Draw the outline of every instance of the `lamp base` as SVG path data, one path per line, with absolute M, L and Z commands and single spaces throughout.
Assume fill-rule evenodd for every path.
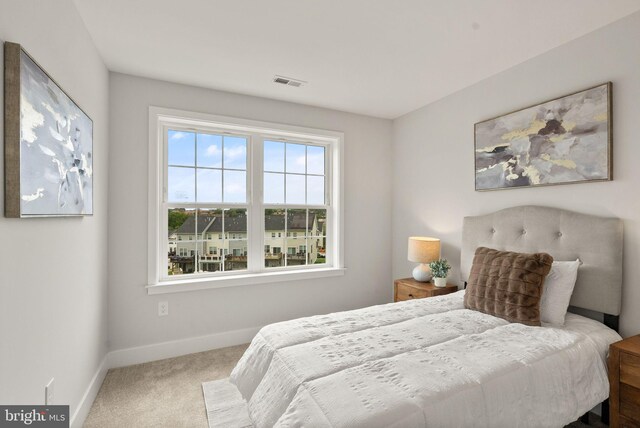
M 412 273 L 413 277 L 416 281 L 423 282 L 428 282 L 432 279 L 432 275 L 429 266 L 426 264 L 420 264 L 414 268 Z

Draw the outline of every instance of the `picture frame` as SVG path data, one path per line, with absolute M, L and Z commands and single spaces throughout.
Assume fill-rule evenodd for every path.
M 93 121 L 45 70 L 18 43 L 4 42 L 5 77 L 4 86 L 4 114 L 5 218 L 82 216 L 93 215 Z
M 474 147 L 475 191 L 484 191 L 605 181 L 611 181 L 613 177 L 612 98 L 612 82 L 608 82 L 559 97 L 476 123 L 474 127 Z

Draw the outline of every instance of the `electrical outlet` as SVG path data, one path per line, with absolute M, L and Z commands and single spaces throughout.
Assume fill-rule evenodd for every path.
M 168 306 L 168 302 L 166 301 L 160 301 L 158 305 L 158 316 L 167 316 L 169 312 Z
M 54 379 L 53 377 L 45 387 L 45 405 L 52 405 L 54 398 Z

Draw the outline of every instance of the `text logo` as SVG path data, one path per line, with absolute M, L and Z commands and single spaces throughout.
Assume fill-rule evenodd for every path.
M 0 406 L 0 428 L 32 427 L 36 428 L 40 427 L 53 428 L 69 428 L 69 405 L 44 406 L 20 405 Z

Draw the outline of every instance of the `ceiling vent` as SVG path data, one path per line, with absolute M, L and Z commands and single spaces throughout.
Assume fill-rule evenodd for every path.
M 273 78 L 273 82 L 284 85 L 296 87 L 299 87 L 307 83 L 306 81 L 290 78 L 282 76 L 277 75 Z

